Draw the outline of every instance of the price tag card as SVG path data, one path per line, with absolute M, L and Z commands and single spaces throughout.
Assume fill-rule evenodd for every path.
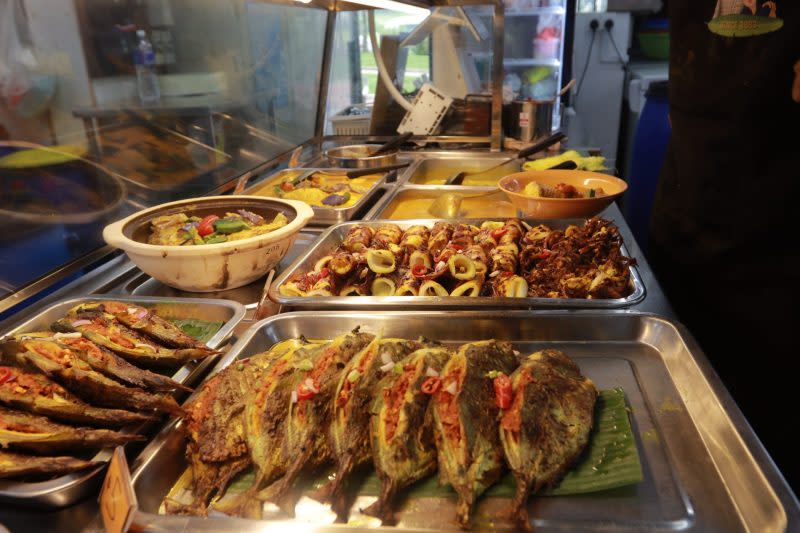
M 122 446 L 118 446 L 115 450 L 109 465 L 99 498 L 99 503 L 101 515 L 107 533 L 125 533 L 130 526 L 135 513 L 138 508 L 138 503 L 132 485 L 129 470 Z

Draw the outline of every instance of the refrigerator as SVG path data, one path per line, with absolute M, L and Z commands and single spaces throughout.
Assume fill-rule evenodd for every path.
M 569 51 L 571 47 L 571 25 L 574 18 L 574 2 L 565 0 L 504 0 L 505 11 L 504 62 L 504 101 L 529 99 L 544 100 L 555 98 L 558 91 L 569 79 L 569 64 L 565 64 L 565 57 L 569 57 Z M 558 129 L 561 124 L 561 102 L 557 98 L 553 110 L 553 130 Z

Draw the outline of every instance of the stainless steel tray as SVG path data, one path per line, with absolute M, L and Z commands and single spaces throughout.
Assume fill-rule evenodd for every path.
M 393 172 L 383 174 L 367 192 L 352 206 L 339 208 L 311 206 L 315 214 L 308 225 L 322 225 L 326 226 L 351 220 L 361 213 L 367 205 L 384 185 L 389 176 L 394 176 Z M 285 175 L 289 173 L 295 174 L 313 169 L 304 167 L 300 168 L 284 169 L 267 177 L 256 184 L 249 187 L 242 193 L 249 195 L 259 195 L 259 191 L 272 188 L 274 184 L 280 182 Z M 342 171 L 347 169 L 316 168 L 317 171 L 332 170 Z
M 222 327 L 206 344 L 212 348 L 218 348 L 226 341 L 245 314 L 245 308 L 239 303 L 221 299 L 187 298 L 132 297 L 109 294 L 67 299 L 56 303 L 14 327 L 0 334 L 0 338 L 14 334 L 48 329 L 53 322 L 62 317 L 72 307 L 84 302 L 111 300 L 133 303 L 157 309 L 160 315 L 169 318 L 195 318 L 203 320 L 224 322 Z M 100 483 L 100 473 L 106 467 L 102 465 L 93 469 L 61 476 L 43 482 L 26 482 L 0 479 L 0 502 L 43 507 L 62 507 L 73 503 L 95 492 Z M 180 367 L 171 377 L 180 383 L 190 386 L 212 366 L 219 357 L 213 357 L 197 362 L 191 362 Z M 102 449 L 91 459 L 95 461 L 105 461 L 110 460 L 112 449 Z
M 399 185 L 428 186 L 444 185 L 445 180 L 461 171 L 476 172 L 495 166 L 506 160 L 511 160 L 498 168 L 490 171 L 486 176 L 496 178 L 496 181 L 508 174 L 520 171 L 523 163 L 515 159 L 516 153 L 494 155 L 480 154 L 467 155 L 458 153 L 444 154 L 440 153 L 416 160 L 409 168 L 402 172 L 398 180 Z M 468 183 L 463 186 L 482 186 Z M 461 186 L 448 186 L 449 189 Z M 490 183 L 487 187 L 494 187 Z M 470 179 L 468 175 L 465 181 Z
M 458 193 L 466 197 L 485 194 L 495 188 L 492 187 L 455 186 L 435 185 L 398 185 L 395 189 L 382 197 L 364 216 L 364 220 L 390 219 L 394 221 L 399 220 L 427 218 L 431 216 L 428 211 L 429 206 L 441 195 L 447 193 Z M 520 212 L 508 200 L 503 191 L 497 190 L 495 194 L 482 196 L 479 208 L 470 211 L 466 202 L 462 203 L 462 212 L 464 217 L 487 219 L 497 217 L 513 217 L 520 216 Z M 393 216 L 392 212 L 395 206 L 403 201 L 424 201 L 419 207 L 420 211 L 412 216 Z M 426 206 L 423 210 L 422 204 Z
M 437 309 L 466 309 L 489 308 L 529 309 L 538 308 L 580 308 L 611 309 L 631 306 L 645 299 L 646 291 L 637 269 L 631 266 L 631 292 L 626 298 L 614 299 L 518 298 L 466 297 L 428 297 L 406 296 L 377 297 L 373 296 L 291 297 L 281 295 L 279 290 L 295 273 L 313 270 L 313 265 L 343 241 L 351 227 L 358 224 L 376 226 L 386 223 L 394 223 L 404 229 L 415 224 L 423 224 L 432 227 L 439 219 L 416 219 L 417 220 L 367 221 L 342 223 L 330 228 L 320 236 L 312 246 L 277 277 L 270 288 L 269 296 L 274 302 L 292 309 Z M 562 229 L 571 224 L 582 224 L 584 220 L 566 219 L 540 221 L 525 219 L 530 225 L 545 223 L 554 228 Z M 479 223 L 488 219 L 461 219 L 453 222 Z M 622 252 L 627 255 L 627 251 L 623 244 Z
M 215 367 L 214 373 L 240 358 L 262 351 L 279 341 L 302 335 L 312 338 L 328 338 L 357 326 L 383 335 L 414 338 L 420 335 L 453 344 L 489 338 L 508 339 L 523 353 L 551 346 L 567 352 L 600 389 L 623 387 L 629 404 L 633 429 L 642 462 L 644 480 L 635 486 L 587 495 L 533 498 L 529 508 L 537 530 L 634 531 L 646 530 L 735 531 L 780 531 L 797 526 L 800 513 L 796 500 L 716 378 L 695 342 L 682 326 L 653 315 L 630 312 L 545 311 L 534 315 L 524 312 L 373 312 L 326 312 L 281 314 L 253 325 Z M 301 522 L 252 521 L 222 517 L 202 518 L 157 515 L 161 501 L 185 467 L 183 435 L 177 429 L 182 422 L 174 421 L 156 436 L 134 463 L 132 479 L 140 508 L 133 520 L 134 528 L 155 530 L 250 531 L 280 530 L 331 531 L 366 528 L 376 524 L 358 512 L 375 498 L 360 496 L 352 511 L 351 526 L 332 526 L 333 517 L 327 507 L 302 498 L 297 510 Z M 430 497 L 409 500 L 400 509 L 398 531 L 456 529 L 454 500 Z M 477 507 L 474 530 L 511 529 L 507 516 L 510 499 L 484 498 Z

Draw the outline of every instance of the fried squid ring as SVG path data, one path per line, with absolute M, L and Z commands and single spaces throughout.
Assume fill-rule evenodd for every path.
M 519 219 L 508 219 L 502 228 L 502 234 L 498 241 L 498 245 L 512 244 L 517 245 L 519 242 L 523 234 L 523 230 Z
M 373 247 L 384 248 L 388 248 L 391 244 L 397 245 L 399 244 L 403 235 L 403 232 L 401 228 L 395 224 L 385 224 L 380 226 L 374 234 L 371 242 Z
M 490 259 L 492 266 L 492 271 L 509 272 L 516 272 L 518 264 L 518 257 L 519 251 L 516 244 L 506 244 L 502 245 L 499 245 L 490 252 Z
M 333 257 L 332 255 L 326 255 L 320 259 L 315 263 L 314 270 L 318 272 L 325 268 Z
M 460 296 L 465 297 L 478 297 L 482 287 L 482 280 L 479 276 L 474 279 L 460 282 L 450 293 L 451 298 Z
M 547 239 L 552 230 L 547 225 L 537 225 L 528 230 L 525 234 L 522 241 L 524 246 L 533 245 L 543 246 L 544 241 Z
M 492 236 L 492 232 L 497 228 L 486 227 L 481 229 L 475 237 L 474 240 L 475 244 L 480 246 L 484 251 L 488 252 L 492 249 L 498 245 L 497 240 Z
M 464 251 L 464 255 L 471 259 L 475 266 L 475 269 L 478 274 L 486 274 L 488 270 L 488 260 L 485 250 L 477 243 L 469 247 Z
M 427 248 L 433 256 L 438 256 L 447 245 L 449 243 L 453 233 L 453 225 L 447 222 L 440 221 L 435 223 L 433 229 L 431 230 Z
M 312 297 L 325 297 L 334 295 L 334 289 L 332 281 L 329 275 L 320 279 L 316 282 L 310 291 L 305 296 Z
M 459 280 L 470 280 L 474 278 L 476 274 L 476 269 L 473 261 L 463 254 L 455 254 L 448 259 L 448 267 L 452 277 Z
M 378 276 L 372 281 L 371 288 L 371 292 L 372 296 L 393 296 L 396 291 L 396 283 L 392 278 L 385 276 Z
M 426 226 L 422 225 L 412 225 L 404 231 L 400 244 L 400 246 L 406 254 L 410 254 L 415 251 L 426 247 L 430 238 L 430 232 Z
M 340 289 L 339 296 L 363 296 L 367 295 L 367 291 L 364 290 L 362 286 L 358 285 L 348 285 Z
M 284 284 L 279 287 L 279 292 L 282 296 L 293 297 L 304 297 L 307 295 L 305 291 L 301 290 L 296 281 L 291 281 Z
M 493 283 L 493 290 L 494 296 L 503 297 L 524 297 L 528 296 L 528 284 L 525 279 L 519 276 L 511 274 L 512 275 L 501 275 L 497 277 Z
M 400 286 L 396 289 L 395 294 L 397 296 L 417 296 L 421 283 L 420 279 L 415 276 L 411 270 L 407 270 L 400 281 Z
M 431 269 L 433 266 L 433 261 L 431 256 L 429 252 L 421 250 L 415 250 L 410 256 L 408 262 L 408 266 L 412 267 L 418 264 L 424 265 L 427 269 Z
M 474 239 L 479 231 L 477 227 L 467 224 L 460 223 L 456 225 L 449 243 L 465 248 L 473 244 L 474 244 Z
M 440 296 L 440 297 L 449 295 L 448 291 L 440 284 L 438 282 L 431 280 L 426 280 L 420 287 L 418 293 L 419 296 Z
M 356 225 L 349 230 L 342 245 L 345 250 L 352 252 L 365 252 L 368 248 L 373 238 L 374 232 L 371 227 L 362 225 Z
M 390 250 L 380 250 L 372 249 L 367 251 L 366 258 L 369 269 L 378 274 L 387 274 L 395 271 L 396 265 L 395 255 Z
M 344 277 L 350 274 L 354 269 L 356 262 L 353 254 L 346 252 L 339 252 L 333 256 L 329 256 L 330 258 L 327 263 L 327 267 L 337 275 L 337 276 Z M 322 270 L 318 268 L 315 268 L 315 270 Z

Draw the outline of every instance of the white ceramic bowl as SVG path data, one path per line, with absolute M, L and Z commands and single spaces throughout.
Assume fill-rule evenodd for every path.
M 176 201 L 146 209 L 106 226 L 102 235 L 109 245 L 122 249 L 141 270 L 165 284 L 182 290 L 196 292 L 213 292 L 240 287 L 257 279 L 273 268 L 285 255 L 298 233 L 315 214 L 309 205 L 299 201 L 251 196 L 212 196 Z M 222 217 L 226 211 L 235 213 L 237 209 L 247 209 L 270 220 L 281 211 L 290 219 L 287 225 L 267 234 L 223 243 L 192 246 L 151 245 L 146 243 L 150 230 L 150 222 L 154 217 L 182 212 L 203 217 L 212 213 Z

